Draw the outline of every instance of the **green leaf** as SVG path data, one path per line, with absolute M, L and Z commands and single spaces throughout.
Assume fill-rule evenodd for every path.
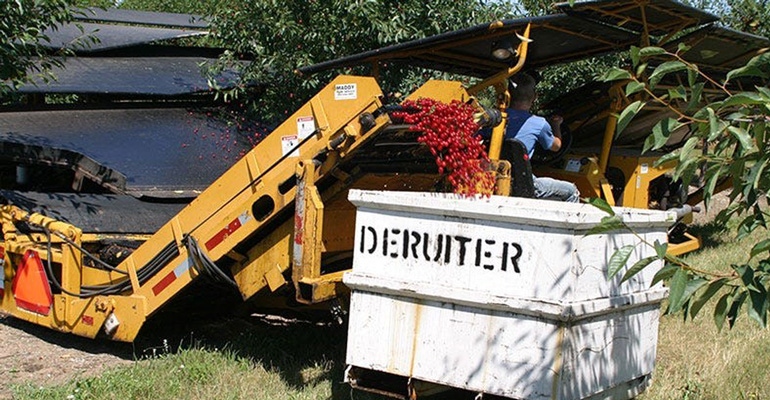
M 770 239 L 765 239 L 755 244 L 752 248 L 750 252 L 750 258 L 752 258 L 759 254 L 763 253 L 764 252 L 770 251 Z
M 731 96 L 724 100 L 721 105 L 721 108 L 727 108 L 735 106 L 752 105 L 763 104 L 767 101 L 759 93 L 753 92 L 742 92 Z
M 616 130 L 615 139 L 619 136 L 628 125 L 637 113 L 644 107 L 644 103 L 640 101 L 635 101 L 626 107 L 621 113 L 618 119 Z
M 747 291 L 742 291 L 734 298 L 730 308 L 727 313 L 727 320 L 730 328 L 732 328 L 737 320 L 739 311 L 747 297 Z
M 710 299 L 714 297 L 727 281 L 727 278 L 721 278 L 717 280 L 710 282 L 704 291 L 695 299 L 691 305 L 690 310 L 689 309 L 691 318 L 693 318 L 699 313 L 702 308 Z
M 749 171 L 749 173 L 746 177 L 746 182 L 749 183 L 751 188 L 755 189 L 759 189 L 761 180 L 764 174 L 763 175 L 764 170 L 767 166 L 767 155 L 764 155 L 761 159 L 756 161 Z M 753 203 L 753 201 L 750 202 Z
M 630 51 L 630 56 L 632 61 L 632 65 L 635 67 L 638 66 L 641 58 L 640 55 L 640 48 L 636 46 L 631 46 Z
M 677 265 L 686 265 L 686 264 L 683 259 L 677 256 L 666 253 L 665 256 L 665 260 L 670 263 Z
M 761 225 L 761 221 L 759 221 L 755 215 L 750 215 L 745 218 L 739 223 L 738 228 L 738 232 L 736 236 L 736 240 L 740 240 L 746 237 L 757 228 Z
M 721 171 L 717 171 L 717 172 L 710 176 L 707 175 L 706 187 L 705 185 L 704 190 L 704 202 L 707 208 L 710 206 L 711 202 L 716 186 L 719 181 L 721 175 Z
M 698 277 L 688 281 L 682 296 L 682 301 L 684 302 L 682 306 L 689 303 L 693 295 L 700 289 L 708 283 L 708 280 L 703 278 Z
M 689 67 L 687 71 L 688 73 L 688 83 L 689 87 L 694 89 L 698 77 L 698 73 L 697 69 L 690 68 Z
M 686 99 L 687 94 L 685 88 L 681 85 L 680 85 L 675 88 L 669 88 L 667 92 L 670 100 L 683 99 L 687 100 Z
M 599 198 L 588 198 L 587 203 L 605 212 L 610 215 L 615 215 L 615 213 L 612 207 L 606 200 Z
M 621 80 L 631 79 L 632 77 L 631 73 L 627 70 L 616 67 L 612 67 L 603 74 L 600 78 L 601 81 L 608 82 L 614 81 Z
M 756 89 L 760 94 L 765 101 L 770 101 L 770 88 L 765 87 L 761 86 L 755 86 Z
M 661 259 L 665 259 L 667 251 L 668 243 L 662 243 L 661 244 L 659 240 L 654 241 L 654 247 L 658 258 Z
M 615 251 L 612 255 L 608 263 L 607 280 L 611 280 L 626 264 L 629 258 L 635 247 L 636 246 L 630 245 L 626 245 Z
M 642 150 L 642 154 L 644 154 L 655 146 L 655 137 L 651 134 L 649 135 L 648 135 L 644 142 Z
M 740 142 L 742 148 L 745 150 L 750 150 L 754 149 L 754 144 L 752 138 L 749 133 L 745 130 L 735 126 L 730 126 L 726 129 Z
M 751 266 L 747 265 L 732 265 L 732 268 L 738 273 L 740 277 L 742 282 L 747 289 L 751 291 L 757 291 L 760 289 L 755 285 L 754 276 L 754 270 Z
M 689 158 L 692 151 L 700 140 L 700 137 L 694 136 L 688 139 L 682 147 L 680 153 L 679 157 L 680 161 L 684 161 L 685 159 Z
M 625 90 L 625 93 L 627 97 L 635 93 L 642 91 L 646 87 L 645 83 L 632 80 L 627 83 Z
M 666 54 L 666 50 L 659 47 L 649 46 L 647 47 L 641 48 L 639 52 L 640 57 L 648 57 L 656 55 Z
M 677 265 L 667 264 L 657 272 L 653 278 L 652 283 L 651 281 L 651 286 L 653 286 L 659 282 L 666 280 L 672 277 L 679 268 Z
M 765 139 L 767 132 L 767 124 L 763 122 L 759 122 L 754 124 L 753 129 L 754 141 L 758 146 L 760 152 L 764 153 L 766 144 Z M 767 101 L 770 103 L 770 100 Z
M 748 76 L 759 77 L 765 79 L 770 76 L 770 53 L 766 52 L 753 58 L 744 66 L 728 72 L 727 77 L 728 81 L 735 78 Z
M 656 84 L 668 74 L 671 73 L 681 71 L 687 69 L 686 65 L 683 62 L 676 60 L 672 61 L 667 61 L 661 64 L 655 68 L 649 78 L 649 82 L 651 87 L 655 87 Z
M 639 260 L 630 268 L 626 272 L 621 279 L 621 283 L 625 282 L 637 274 L 641 271 L 651 263 L 657 259 L 654 255 L 649 257 L 643 258 Z
M 599 224 L 591 228 L 585 235 L 585 236 L 604 233 L 607 232 L 620 229 L 626 227 L 622 220 L 618 215 L 610 215 L 602 218 Z
M 713 141 L 724 131 L 728 124 L 724 121 L 720 120 L 713 109 L 709 107 L 707 108 L 709 121 L 709 133 L 708 140 Z
M 763 285 L 756 285 L 761 289 L 757 291 L 749 291 L 748 296 L 749 303 L 747 310 L 748 316 L 758 322 L 763 328 L 767 327 L 768 298 L 768 294 Z
M 665 154 L 658 159 L 653 163 L 654 166 L 659 167 L 663 165 L 672 160 L 676 160 L 679 158 L 679 154 L 681 151 L 681 149 L 676 149 L 671 152 L 666 154 Z M 648 137 L 651 138 L 652 136 Z
M 673 177 L 674 181 L 681 179 L 683 187 L 688 187 L 689 184 L 697 171 L 698 165 L 697 159 L 693 158 L 687 158 L 679 164 L 674 172 Z
M 672 314 L 680 310 L 686 299 L 683 298 L 688 281 L 688 274 L 684 269 L 678 268 L 669 283 L 669 304 L 666 314 Z
M 635 71 L 637 76 L 639 76 L 643 75 L 648 65 L 647 63 L 642 63 L 637 66 Z
M 664 146 L 667 142 L 672 132 L 682 127 L 684 125 L 677 120 L 668 117 L 661 120 L 653 126 L 652 133 L 653 141 L 653 145 L 652 149 L 658 149 Z
M 716 303 L 713 316 L 715 324 L 720 332 L 721 331 L 726 317 L 729 309 L 732 304 L 732 300 L 734 295 L 734 291 L 722 296 Z
M 680 42 L 678 45 L 678 48 L 677 53 L 683 53 L 688 51 L 691 47 L 684 43 Z
M 693 83 L 690 85 L 691 89 L 691 95 L 690 100 L 684 112 L 689 112 L 693 110 L 700 104 L 703 91 L 705 84 L 704 82 L 700 82 L 696 83 Z

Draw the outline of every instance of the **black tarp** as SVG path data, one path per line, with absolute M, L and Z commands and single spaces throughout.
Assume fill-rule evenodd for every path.
M 141 45 L 156 42 L 195 36 L 205 35 L 207 31 L 198 29 L 184 29 L 105 24 L 85 23 L 73 23 L 47 29 L 44 33 L 49 39 L 40 44 L 53 49 L 69 48 L 78 53 L 95 53 L 100 51 Z M 91 37 L 99 39 L 95 43 Z
M 557 9 L 569 15 L 601 22 L 614 27 L 631 31 L 640 34 L 646 29 L 650 35 L 657 36 L 666 35 L 679 32 L 685 29 L 717 21 L 718 17 L 702 10 L 671 0 L 647 0 L 642 2 L 625 0 L 599 0 L 593 1 L 578 2 L 571 4 L 566 2 L 555 5 Z
M 491 56 L 492 45 L 506 38 L 511 40 L 515 49 L 519 42 L 516 35 L 522 33 L 528 24 L 531 24 L 530 40 L 532 40 L 527 57 L 527 65 L 535 67 L 582 58 L 607 52 L 636 43 L 637 38 L 634 34 L 590 21 L 559 14 L 540 17 L 502 21 L 502 26 L 491 24 L 484 24 L 464 29 L 361 53 L 299 68 L 300 72 L 308 74 L 334 68 L 345 67 L 381 61 L 394 61 L 445 72 L 481 77 L 489 76 L 507 67 L 510 63 L 496 60 Z
M 65 59 L 62 68 L 55 67 L 50 71 L 56 76 L 55 80 L 45 82 L 39 79 L 33 84 L 24 85 L 19 89 L 19 93 L 57 93 L 168 96 L 208 91 L 210 87 L 200 66 L 212 63 L 216 60 L 198 57 L 74 57 Z M 229 87 L 237 80 L 237 76 L 233 71 L 216 77 L 220 87 Z
M 77 9 L 74 18 L 80 21 L 101 22 L 120 23 L 138 25 L 148 25 L 183 28 L 193 28 L 206 29 L 209 23 L 201 16 L 189 14 L 127 10 L 111 8 L 111 9 L 90 8 L 88 9 Z
M 179 108 L 169 109 L 158 108 L 138 109 L 33 111 L 0 113 L 0 143 L 22 144 L 39 149 L 61 149 L 84 155 L 100 164 L 125 176 L 127 192 L 137 196 L 145 195 L 157 197 L 192 197 L 210 184 L 232 165 L 239 154 L 252 148 L 247 139 L 231 130 L 226 123 L 207 114 Z
M 683 43 L 689 46 L 689 50 L 684 55 L 685 59 L 697 65 L 713 70 L 724 72 L 744 66 L 750 59 L 759 53 L 761 49 L 770 47 L 770 39 L 718 26 L 708 26 L 691 33 L 673 42 L 666 47 L 672 51 L 676 50 L 679 43 Z
M 182 209 L 185 204 L 163 203 L 155 203 L 143 201 L 128 195 L 107 195 L 64 193 L 46 193 L 0 190 L 0 197 L 13 204 L 25 210 L 47 216 L 73 225 L 87 233 L 114 233 L 153 234 Z
M 670 40 L 678 34 L 717 21 L 717 17 L 701 10 L 670 0 L 653 0 L 642 2 L 627 0 L 614 1 L 601 0 L 574 4 L 574 8 L 565 3 L 556 7 L 561 13 L 542 17 L 505 20 L 498 24 L 485 24 L 368 51 L 299 68 L 300 72 L 310 74 L 330 69 L 376 63 L 397 62 L 439 71 L 479 77 L 487 77 L 501 71 L 516 60 L 503 63 L 492 58 L 492 47 L 507 37 L 515 48 L 520 42 L 516 35 L 523 33 L 526 26 L 531 25 L 530 42 L 525 67 L 535 69 L 601 54 L 628 50 L 633 45 L 644 45 L 645 32 L 641 23 L 643 14 L 650 36 L 665 35 L 659 38 L 651 37 L 651 44 L 679 43 Z M 692 57 L 691 61 L 722 68 L 726 65 L 734 65 L 747 60 L 749 51 L 742 55 L 741 50 L 755 50 L 767 45 L 767 39 L 724 29 L 703 29 L 678 41 L 697 46 L 694 53 L 685 54 L 685 58 Z M 714 52 L 721 52 L 720 57 L 713 57 Z

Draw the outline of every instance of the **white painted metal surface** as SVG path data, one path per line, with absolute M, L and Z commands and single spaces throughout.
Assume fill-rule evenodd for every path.
M 504 197 L 468 199 L 449 194 L 397 192 L 350 191 L 349 198 L 357 207 L 354 269 L 343 280 L 352 290 L 347 358 L 349 365 L 476 391 L 521 399 L 630 397 L 645 386 L 654 364 L 660 303 L 666 292 L 661 286 L 650 287 L 651 279 L 660 266 L 654 264 L 631 280 L 619 285 L 620 276 L 609 282 L 606 278 L 606 263 L 617 247 L 640 242 L 633 234 L 621 231 L 585 237 L 586 231 L 597 224 L 607 214 L 589 205 Z M 666 241 L 666 228 L 675 221 L 671 213 L 617 208 L 616 212 L 647 242 Z M 639 245 L 630 257 L 629 266 L 641 258 L 653 255 L 655 250 Z

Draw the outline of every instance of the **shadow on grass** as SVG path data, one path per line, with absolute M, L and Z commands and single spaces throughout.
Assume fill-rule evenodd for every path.
M 384 400 L 390 397 L 354 390 L 344 381 L 347 326 L 336 321 L 328 310 L 305 310 L 279 314 L 244 313 L 238 297 L 226 292 L 211 291 L 209 287 L 198 287 L 186 296 L 165 306 L 145 324 L 134 343 L 115 342 L 104 339 L 89 339 L 63 333 L 8 317 L 3 322 L 53 344 L 91 353 L 109 353 L 128 360 L 148 358 L 187 349 L 202 349 L 232 353 L 237 357 L 251 361 L 278 375 L 286 385 L 299 391 L 327 381 L 331 384 L 331 400 L 351 399 L 362 400 Z M 476 394 L 458 390 L 452 390 L 431 396 L 420 396 L 426 400 L 461 399 L 473 399 Z M 376 338 L 372 338 L 372 345 L 376 345 Z
M 347 335 L 347 325 L 340 325 L 328 310 L 316 310 L 284 311 L 280 313 L 256 313 L 252 310 L 245 311 L 243 304 L 231 304 L 219 296 L 207 296 L 208 311 L 187 303 L 183 308 L 171 307 L 165 308 L 147 323 L 134 344 L 138 358 L 193 348 L 232 352 L 236 357 L 260 364 L 267 370 L 278 374 L 286 385 L 299 391 L 325 381 L 331 382 L 332 399 L 380 400 L 386 397 L 358 391 L 351 393 L 351 387 L 343 382 L 345 366 L 345 351 Z
M 720 246 L 728 241 L 729 229 L 713 221 L 707 223 L 702 225 L 693 225 L 688 228 L 689 233 L 701 239 L 701 249 L 714 248 Z

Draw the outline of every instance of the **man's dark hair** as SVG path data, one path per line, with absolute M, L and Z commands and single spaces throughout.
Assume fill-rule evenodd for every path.
M 533 77 L 525 73 L 520 73 L 510 78 L 509 85 L 509 90 L 511 97 L 511 103 L 532 102 L 535 100 L 535 89 L 536 83 Z

